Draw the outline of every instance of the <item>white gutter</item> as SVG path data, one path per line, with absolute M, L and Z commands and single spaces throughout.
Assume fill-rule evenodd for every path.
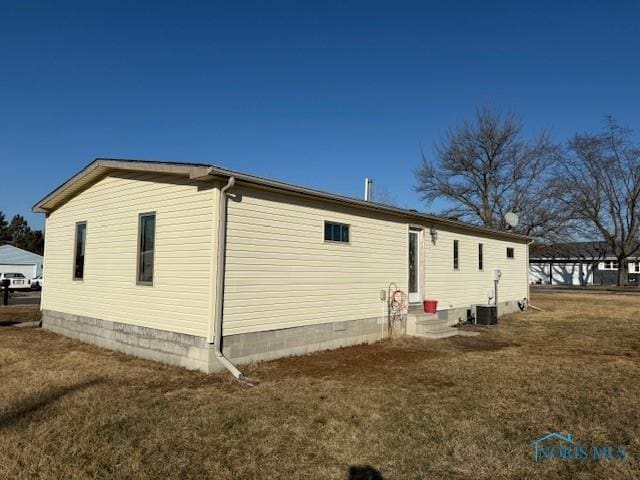
M 214 347 L 216 359 L 239 381 L 250 384 L 256 382 L 240 372 L 237 367 L 226 358 L 222 351 L 223 316 L 224 294 L 224 287 L 226 244 L 227 204 L 227 191 L 231 189 L 235 184 L 235 179 L 232 175 L 225 186 L 221 189 L 220 193 L 218 219 L 218 238 L 217 259 L 215 308 L 214 329 Z

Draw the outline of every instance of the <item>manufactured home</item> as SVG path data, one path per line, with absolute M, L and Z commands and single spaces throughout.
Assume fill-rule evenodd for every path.
M 499 314 L 524 308 L 528 295 L 528 237 L 483 228 L 448 219 L 367 201 L 336 195 L 209 165 L 105 159 L 97 159 L 35 205 L 33 211 L 46 213 L 45 267 L 48 281 L 42 297 L 43 328 L 130 354 L 210 372 L 226 367 L 239 376 L 237 364 L 374 341 L 389 335 L 389 316 L 398 315 L 400 332 L 417 335 L 431 324 L 453 325 L 473 315 L 476 306 L 497 302 Z M 423 300 L 437 300 L 437 312 L 429 317 L 419 313 Z

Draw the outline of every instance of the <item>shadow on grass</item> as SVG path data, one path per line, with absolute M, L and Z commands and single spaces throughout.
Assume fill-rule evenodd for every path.
M 349 471 L 348 480 L 384 480 L 380 472 L 368 464 L 363 466 L 350 466 Z
M 28 416 L 42 409 L 68 395 L 84 389 L 104 382 L 103 378 L 94 378 L 73 385 L 51 389 L 50 391 L 35 394 L 28 398 L 20 401 L 18 405 L 8 411 L 0 416 L 0 429 L 8 428 Z
M 22 321 L 16 320 L 7 320 L 5 321 L 0 321 L 0 327 L 7 327 L 14 326 L 14 325 L 22 323 Z

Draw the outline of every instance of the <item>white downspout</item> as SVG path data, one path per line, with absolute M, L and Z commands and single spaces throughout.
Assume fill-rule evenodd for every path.
M 47 258 L 47 246 L 49 242 L 47 240 L 48 225 L 48 221 L 50 214 L 46 212 L 45 216 L 44 229 L 43 235 L 44 234 L 43 262 L 41 276 L 42 280 L 41 281 L 40 290 L 41 294 L 40 305 L 40 311 L 43 311 L 46 305 L 46 301 L 45 290 L 42 286 L 45 281 L 45 261 Z M 40 326 L 42 326 L 42 318 L 40 321 Z M 37 265 L 36 268 L 37 271 Z
M 226 358 L 222 351 L 222 332 L 223 316 L 224 294 L 224 287 L 226 244 L 227 204 L 227 191 L 231 189 L 235 184 L 235 179 L 232 175 L 225 186 L 221 189 L 220 193 L 218 217 L 218 232 L 216 286 L 214 326 L 214 348 L 216 359 L 239 381 L 251 384 L 256 381 L 247 377 L 240 372 L 237 367 Z
M 526 252 L 526 271 L 527 299 L 527 303 L 529 304 L 531 303 L 530 288 L 530 262 L 529 264 L 530 256 L 530 247 L 534 242 L 534 240 L 532 240 L 527 243 Z

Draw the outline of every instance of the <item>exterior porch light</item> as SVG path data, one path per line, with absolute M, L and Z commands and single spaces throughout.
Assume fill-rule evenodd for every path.
M 431 239 L 433 244 L 436 244 L 438 235 L 438 233 L 435 227 L 433 226 L 431 226 L 429 230 L 430 231 Z

